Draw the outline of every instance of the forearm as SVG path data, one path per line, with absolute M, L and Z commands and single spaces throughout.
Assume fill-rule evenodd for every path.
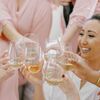
M 6 38 L 12 41 L 16 41 L 22 37 L 17 31 L 13 25 L 10 21 L 4 21 L 3 24 L 3 28 L 2 32 Z
M 59 86 L 59 88 L 63 91 L 66 96 L 67 99 L 70 100 L 80 100 L 79 92 L 72 80 L 68 78 L 64 78 L 64 80 Z
M 80 31 L 81 27 L 80 27 L 76 24 L 71 24 L 73 25 L 68 25 L 68 26 L 63 37 L 62 36 L 63 41 L 65 44 L 66 45 L 70 43 L 77 32 L 78 33 Z
M 45 100 L 44 96 L 43 87 L 43 83 L 41 79 L 42 79 L 41 74 L 42 73 L 39 73 L 35 76 L 30 73 L 26 68 L 25 70 L 22 71 L 24 72 L 22 72 L 25 78 L 32 84 L 33 84 L 34 87 L 33 100 Z
M 45 100 L 43 90 L 43 86 L 41 85 L 35 85 L 35 89 L 34 96 L 33 95 L 34 100 Z

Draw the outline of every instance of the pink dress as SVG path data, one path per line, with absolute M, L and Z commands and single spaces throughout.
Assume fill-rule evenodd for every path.
M 52 10 L 47 0 L 25 0 L 25 1 L 21 9 L 18 12 L 17 9 L 16 0 L 0 0 L 0 31 L 2 31 L 2 21 L 4 20 L 8 20 L 12 22 L 17 30 L 23 35 L 28 37 L 32 39 L 33 38 L 35 33 L 38 37 L 39 35 L 39 42 L 40 42 L 42 47 L 44 47 L 44 44 L 47 37 L 48 39 L 50 29 L 51 27 L 52 14 L 51 12 Z M 14 72 L 16 73 L 2 84 L 0 84 L 0 100 L 18 100 L 18 72 Z M 0 40 L 0 57 L 3 53 L 5 49 L 6 50 L 8 46 L 8 42 L 1 39 Z

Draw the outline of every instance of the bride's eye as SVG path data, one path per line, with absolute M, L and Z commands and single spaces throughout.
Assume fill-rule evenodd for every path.
M 95 35 L 87 35 L 91 38 L 95 37 Z
M 84 35 L 81 31 L 79 35 L 82 36 Z

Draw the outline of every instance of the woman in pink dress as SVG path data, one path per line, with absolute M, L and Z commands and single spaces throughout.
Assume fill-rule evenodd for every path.
M 10 0 L 0 0 L 0 35 L 0 57 L 1 57 L 5 50 L 8 49 L 9 41 L 10 40 L 15 42 L 23 38 L 26 40 L 22 42 L 29 41 L 29 39 L 28 38 L 35 39 L 34 38 L 34 34 L 36 34 L 38 36 L 40 44 L 41 44 L 42 48 L 44 48 L 44 44 L 46 39 L 48 38 L 50 29 L 51 27 L 51 18 L 52 14 L 51 11 L 52 11 L 50 6 L 48 2 L 45 0 Z M 17 100 L 19 99 L 18 92 L 18 73 L 16 70 L 13 75 L 0 85 L 0 100 Z M 6 37 L 8 39 L 3 39 Z

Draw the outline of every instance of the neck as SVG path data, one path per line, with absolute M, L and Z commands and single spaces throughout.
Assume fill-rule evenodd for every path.
M 100 59 L 96 59 L 96 60 L 89 61 L 88 59 L 88 62 L 89 64 L 92 69 L 96 70 L 100 70 Z

